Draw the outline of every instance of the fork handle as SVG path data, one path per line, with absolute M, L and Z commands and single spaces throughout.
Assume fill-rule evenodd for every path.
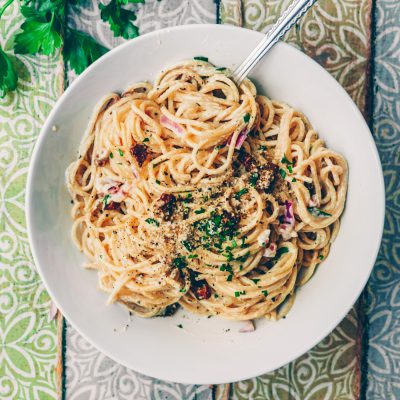
M 234 70 L 231 75 L 232 79 L 236 82 L 237 85 L 240 85 L 254 67 L 264 56 L 291 28 L 311 7 L 317 0 L 294 0 L 288 8 L 283 13 L 268 32 L 263 39 L 243 62 L 243 63 Z

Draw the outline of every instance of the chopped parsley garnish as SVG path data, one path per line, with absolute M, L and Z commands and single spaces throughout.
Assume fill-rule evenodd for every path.
M 109 157 L 111 159 L 113 158 L 113 154 L 111 151 Z
M 220 67 L 215 69 L 217 70 L 215 71 L 224 71 L 228 68 L 224 67 Z
M 238 200 L 239 200 L 241 196 L 247 193 L 248 193 L 249 190 L 246 188 L 241 189 L 240 191 L 235 194 L 235 198 Z
M 244 295 L 247 293 L 244 291 L 235 291 L 234 294 L 235 297 L 238 297 L 242 295 Z
M 182 257 L 176 257 L 172 262 L 173 266 L 179 269 L 182 269 L 186 267 L 187 266 L 187 262 L 184 256 L 180 256 Z
M 208 58 L 203 56 L 198 56 L 194 57 L 194 61 L 195 60 L 201 61 L 208 62 Z
M 219 145 L 218 145 L 214 148 L 217 150 L 221 149 L 227 146 L 225 144 L 221 144 Z
M 156 180 L 155 182 L 159 185 L 161 184 L 160 180 Z
M 260 176 L 259 173 L 255 172 L 253 172 L 250 177 L 249 180 L 251 186 L 255 187 L 258 180 Z
M 287 164 L 292 164 L 286 157 L 286 155 L 284 154 L 282 159 L 281 160 L 282 163 Z
M 149 224 L 155 224 L 153 225 L 159 226 L 159 222 L 153 218 L 148 218 L 144 221 L 147 222 Z
M 248 123 L 250 119 L 250 114 L 246 113 L 248 114 L 244 115 L 243 119 L 245 123 Z
M 219 296 L 216 292 L 214 295 L 214 298 L 218 298 Z
M 178 324 L 177 327 L 182 329 L 183 327 L 183 325 L 182 324 Z
M 285 179 L 286 175 L 286 171 L 282 170 L 284 169 L 279 169 L 279 172 L 282 178 Z
M 227 253 L 222 254 L 227 260 L 228 262 L 234 260 L 234 257 L 232 252 L 230 251 L 225 252 Z
M 181 242 L 185 248 L 189 251 L 192 251 L 194 248 L 192 244 L 187 240 L 184 240 Z
M 222 264 L 220 267 L 220 271 L 225 271 L 232 272 L 232 266 L 228 264 Z
M 292 178 L 291 182 L 292 181 L 293 182 L 297 182 L 297 179 L 296 178 Z
M 262 290 L 262 292 L 266 298 L 268 295 L 268 291 L 266 290 Z
M 190 259 L 193 259 L 198 258 L 198 255 L 196 254 L 191 254 L 187 257 Z
M 278 249 L 275 257 L 276 259 L 280 258 L 280 256 L 284 254 L 289 252 L 289 251 L 288 247 L 282 247 Z
M 228 282 L 232 281 L 233 275 L 233 274 L 231 274 L 227 276 L 226 281 L 230 281 Z
M 108 194 L 106 194 L 102 200 L 102 201 L 106 207 L 107 203 L 108 205 L 108 199 L 109 201 L 110 195 Z
M 261 279 L 250 279 L 255 283 L 253 284 L 257 284 L 260 280 Z
M 260 145 L 258 149 L 261 151 L 263 151 L 267 150 L 267 146 L 264 145 Z
M 324 256 L 323 255 L 319 255 L 319 259 L 322 260 L 324 259 Z
M 125 155 L 124 154 L 122 150 L 120 149 L 118 149 L 118 152 L 121 157 Z
M 201 214 L 205 212 L 206 210 L 204 208 L 200 208 L 200 209 L 194 211 L 195 214 Z
M 147 136 L 144 140 L 143 138 L 143 143 L 149 142 L 150 140 Z
M 245 243 L 245 240 L 248 238 L 246 237 L 242 237 L 242 242 L 240 246 L 242 248 L 246 248 L 250 246 L 249 244 Z
M 329 217 L 333 215 L 331 214 L 326 212 L 316 207 L 308 207 L 307 210 L 313 215 L 317 217 Z
M 247 253 L 246 253 L 242 256 L 236 258 L 237 261 L 244 262 L 249 258 L 250 254 L 250 253 L 248 250 Z
M 184 293 L 186 292 L 186 290 L 184 287 L 182 290 L 181 288 L 179 292 Z

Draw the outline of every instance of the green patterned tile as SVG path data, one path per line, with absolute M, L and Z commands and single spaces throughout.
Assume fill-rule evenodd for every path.
M 56 399 L 55 369 L 57 352 L 56 322 L 48 320 L 50 300 L 34 268 L 27 237 L 24 209 L 26 180 L 30 155 L 41 127 L 55 100 L 61 92 L 61 82 L 58 78 L 59 58 L 12 56 L 13 62 L 18 70 L 19 80 L 17 91 L 9 94 L 0 101 L 0 347 L 0 398 L 9 399 Z M 17 5 L 12 5 L 2 17 L 0 25 L 0 35 L 2 46 L 10 55 L 14 33 L 21 21 L 20 15 Z

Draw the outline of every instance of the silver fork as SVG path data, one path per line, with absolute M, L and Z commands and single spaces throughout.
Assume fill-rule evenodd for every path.
M 283 13 L 272 27 L 267 33 L 264 38 L 243 62 L 232 72 L 231 77 L 236 83 L 238 85 L 240 85 L 254 67 L 264 56 L 282 37 L 311 7 L 317 0 L 294 0 L 288 8 Z

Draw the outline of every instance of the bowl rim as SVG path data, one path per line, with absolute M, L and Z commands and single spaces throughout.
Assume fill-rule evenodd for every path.
M 215 382 L 206 382 L 198 381 L 194 383 L 186 380 L 177 380 L 171 373 L 155 376 L 151 372 L 137 364 L 133 367 L 120 360 L 118 356 L 109 353 L 103 346 L 86 335 L 68 314 L 63 311 L 52 289 L 45 278 L 45 272 L 39 262 L 39 258 L 34 245 L 33 235 L 34 225 L 32 218 L 32 202 L 34 181 L 33 177 L 38 155 L 42 144 L 45 140 L 50 129 L 50 122 L 58 112 L 63 99 L 69 96 L 71 91 L 84 80 L 91 70 L 131 45 L 154 36 L 161 36 L 166 33 L 173 31 L 201 30 L 207 28 L 236 31 L 238 30 L 247 31 L 254 35 L 258 35 L 262 39 L 263 33 L 249 29 L 230 25 L 212 24 L 186 24 L 173 27 L 168 27 L 150 32 L 128 41 L 112 49 L 93 63 L 69 85 L 57 100 L 43 125 L 34 145 L 29 164 L 26 188 L 25 211 L 29 243 L 34 263 L 46 290 L 62 314 L 79 334 L 98 350 L 121 365 L 140 373 L 163 380 L 185 384 L 219 384 L 239 381 L 255 377 L 271 371 L 266 371 L 261 367 L 252 369 L 251 373 L 243 373 L 240 378 Z M 299 351 L 281 362 L 275 370 L 293 361 L 313 348 L 332 332 L 341 322 L 359 298 L 367 283 L 376 261 L 382 240 L 385 218 L 385 187 L 382 166 L 377 148 L 370 129 L 357 106 L 342 86 L 323 67 L 310 57 L 298 49 L 284 42 L 279 42 L 276 46 L 285 47 L 287 51 L 298 53 L 307 58 L 309 62 L 317 66 L 321 73 L 335 85 L 349 101 L 349 106 L 359 121 L 360 125 L 369 132 L 367 140 L 374 156 L 373 162 L 377 164 L 379 186 L 376 190 L 380 192 L 380 202 L 383 206 L 374 212 L 379 213 L 380 226 L 376 230 L 376 242 L 373 259 L 369 265 L 365 264 L 366 273 L 363 281 L 358 282 L 359 289 L 353 293 L 351 304 L 341 313 L 339 318 L 332 320 L 331 324 L 323 329 L 311 346 L 299 346 Z

